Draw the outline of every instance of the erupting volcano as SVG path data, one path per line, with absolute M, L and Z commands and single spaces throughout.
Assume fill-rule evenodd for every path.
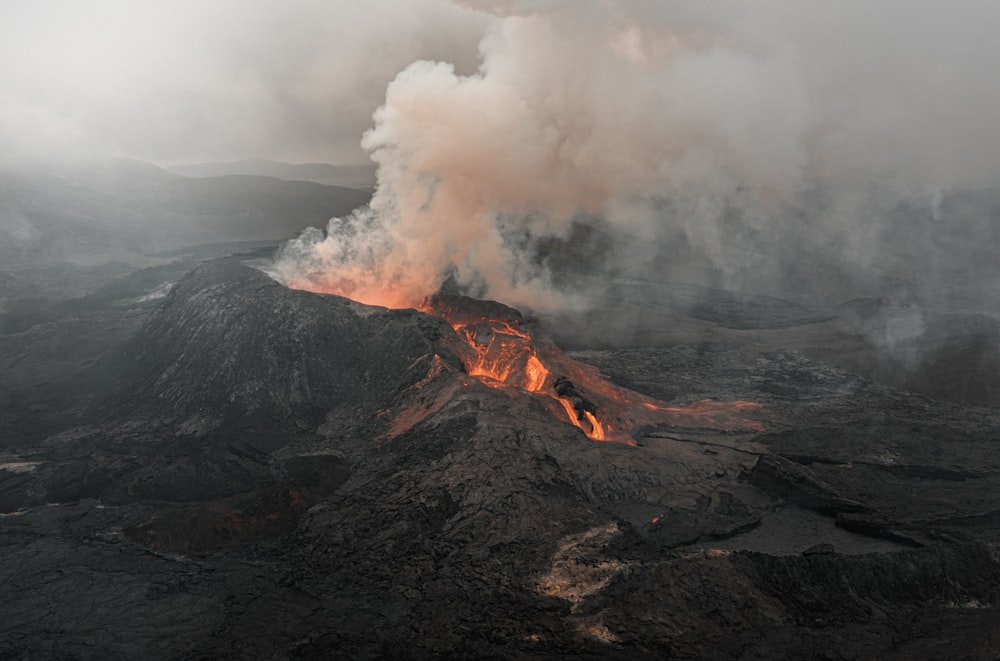
M 417 310 L 444 319 L 454 332 L 446 337 L 446 344 L 460 358 L 462 371 L 491 387 L 520 389 L 539 397 L 553 416 L 577 427 L 590 439 L 636 445 L 633 434 L 645 428 L 668 428 L 707 429 L 719 431 L 763 431 L 763 424 L 752 415 L 761 406 L 753 402 L 701 400 L 686 406 L 674 406 L 608 382 L 596 369 L 569 357 L 552 341 L 538 324 L 527 319 L 517 310 L 496 302 L 479 300 L 460 295 L 440 292 L 424 299 Z
M 650 0 L 382 0 L 285 4 L 274 0 L 167 2 L 44 0 L 0 3 L 0 212 L 0 659 L 604 659 L 806 659 L 1000 661 L 1000 139 L 1000 99 L 995 70 L 1000 2 L 657 2 Z
M 488 385 L 499 387 L 514 387 L 549 397 L 560 405 L 569 421 L 594 440 L 619 440 L 606 437 L 605 427 L 596 417 L 596 406 L 584 397 L 565 376 L 554 376 L 547 366 L 558 351 L 550 342 L 544 361 L 539 355 L 531 327 L 517 311 L 499 304 L 439 293 L 426 299 L 420 306 L 421 311 L 444 318 L 451 325 L 459 340 L 452 347 L 462 359 L 465 371 Z
M 481 301 L 462 296 L 438 293 L 426 299 L 420 310 L 444 318 L 453 328 L 459 341 L 452 347 L 462 359 L 465 371 L 488 385 L 518 388 L 549 398 L 554 415 L 566 418 L 593 440 L 635 444 L 631 433 L 641 427 L 676 427 L 713 429 L 726 431 L 745 430 L 762 431 L 761 423 L 744 415 L 759 408 L 755 403 L 742 401 L 730 402 L 700 401 L 686 407 L 674 407 L 609 382 L 595 369 L 570 358 L 559 349 L 537 324 L 527 321 L 518 311 L 498 303 Z

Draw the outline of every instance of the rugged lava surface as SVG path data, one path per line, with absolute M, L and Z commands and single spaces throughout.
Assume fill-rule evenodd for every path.
M 455 331 L 454 335 L 446 335 L 443 339 L 459 358 L 463 371 L 494 387 L 510 387 L 541 395 L 543 402 L 558 404 L 552 407 L 557 416 L 580 428 L 590 439 L 635 444 L 634 436 L 647 427 L 676 427 L 710 429 L 718 431 L 762 431 L 763 426 L 752 412 L 759 408 L 757 403 L 741 401 L 730 402 L 700 401 L 688 406 L 674 406 L 609 382 L 597 370 L 564 354 L 538 325 L 527 321 L 518 311 L 493 301 L 481 301 L 454 294 L 438 293 L 422 302 L 421 311 L 445 319 Z
M 417 311 L 368 307 L 341 298 L 289 290 L 236 258 L 207 262 L 173 285 L 158 303 L 120 308 L 129 318 L 102 358 L 75 374 L 75 419 L 46 435 L 6 434 L 0 468 L 0 604 L 0 656 L 18 658 L 575 658 L 994 658 L 1000 649 L 1000 559 L 995 546 L 1000 530 L 999 411 L 898 391 L 769 343 L 768 327 L 741 330 L 741 341 L 675 341 L 670 346 L 561 352 L 527 319 L 511 324 L 512 334 L 529 333 L 546 375 L 528 370 L 531 354 L 513 358 L 527 379 L 499 385 L 470 367 L 498 328 L 473 328 L 472 344 L 461 333 L 478 319 L 452 321 Z M 620 394 L 672 410 L 628 421 L 630 444 L 596 442 L 561 403 L 554 381 L 565 375 L 601 415 Z M 701 401 L 759 403 L 707 419 L 697 409 Z M 779 328 L 785 337 L 810 334 L 815 317 Z

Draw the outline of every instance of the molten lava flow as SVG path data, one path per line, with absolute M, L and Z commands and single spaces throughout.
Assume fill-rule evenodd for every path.
M 482 377 L 507 385 L 511 385 L 535 392 L 540 390 L 548 376 L 548 372 L 539 359 L 530 342 L 530 336 L 503 320 L 484 320 L 469 324 L 451 322 L 453 328 L 475 353 L 474 358 L 465 362 L 466 372 L 473 376 Z
M 605 436 L 602 426 L 589 410 L 579 413 L 570 400 L 562 397 L 553 387 L 555 380 L 539 356 L 531 333 L 524 325 L 523 317 L 511 315 L 512 310 L 505 309 L 507 319 L 490 317 L 486 314 L 476 315 L 445 304 L 446 299 L 440 295 L 429 299 L 420 307 L 422 311 L 441 316 L 447 319 L 464 345 L 455 348 L 462 358 L 466 372 L 491 386 L 509 386 L 548 396 L 561 404 L 569 420 L 593 440 L 604 440 Z
M 572 404 L 565 399 L 556 397 L 556 400 L 563 408 L 568 418 L 573 424 L 579 428 L 590 438 L 594 440 L 606 440 L 602 426 L 590 412 L 584 412 L 583 419 L 587 421 L 587 427 L 582 424 L 581 417 L 576 412 Z
M 759 408 L 758 404 L 740 401 L 734 402 L 699 401 L 689 406 L 672 406 L 610 383 L 594 368 L 580 363 L 567 356 L 515 310 L 499 304 L 450 295 L 438 294 L 425 300 L 420 310 L 447 319 L 460 341 L 453 348 L 462 360 L 467 373 L 494 387 L 515 387 L 544 396 L 554 405 L 553 413 L 568 420 L 593 440 L 605 440 L 633 444 L 632 431 L 640 427 L 678 427 L 723 430 L 764 430 L 759 421 L 748 419 L 747 414 Z
M 605 436 L 603 428 L 599 421 L 596 418 L 594 414 L 586 410 L 584 414 L 586 419 L 591 426 L 591 432 L 587 435 L 596 440 L 605 440 Z
M 674 427 L 732 431 L 763 431 L 763 424 L 747 415 L 760 408 L 759 404 L 744 401 L 726 402 L 703 400 L 687 406 L 673 406 L 608 382 L 597 369 L 569 358 L 549 339 L 517 311 L 502 304 L 455 295 L 439 293 L 424 300 L 418 310 L 447 320 L 455 333 L 444 338 L 461 361 L 465 372 L 492 387 L 514 387 L 541 396 L 552 414 L 573 424 L 592 440 L 619 442 L 634 445 L 632 432 L 643 427 Z M 391 289 L 378 296 L 366 296 L 359 302 L 370 303 L 377 301 L 394 308 L 395 296 Z M 426 379 L 431 379 L 446 369 L 438 358 L 436 368 Z M 304 283 L 288 283 L 290 287 L 317 290 Z M 342 291 L 319 291 L 343 295 Z

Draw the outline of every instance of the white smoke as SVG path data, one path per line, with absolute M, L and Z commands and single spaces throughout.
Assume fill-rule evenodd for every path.
M 813 248 L 830 246 L 865 264 L 872 263 L 881 228 L 872 218 L 904 200 L 940 207 L 941 190 L 994 184 L 1000 171 L 1000 146 L 993 138 L 1000 122 L 1000 94 L 987 53 L 996 49 L 990 26 L 1000 25 L 1000 4 L 969 1 L 945 4 L 849 1 L 819 6 L 791 1 L 674 3 L 613 1 L 591 2 L 460 2 L 499 16 L 481 43 L 479 72 L 461 77 L 447 63 L 418 61 L 396 76 L 362 143 L 379 166 L 378 187 L 370 208 L 331 222 L 326 234 L 310 231 L 284 248 L 275 269 L 290 284 L 393 305 L 414 305 L 449 276 L 503 302 L 537 308 L 559 305 L 548 275 L 525 248 L 543 237 L 564 237 L 579 213 L 600 216 L 609 227 L 652 242 L 663 237 L 665 224 L 734 279 L 760 264 L 741 252 L 740 235 L 801 240 Z M 815 190 L 825 191 L 806 231 L 797 226 L 797 207 Z M 730 237 L 738 211 L 740 236 Z

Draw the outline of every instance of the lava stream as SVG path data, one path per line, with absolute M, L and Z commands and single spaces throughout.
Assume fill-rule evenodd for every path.
M 553 387 L 554 380 L 533 346 L 531 333 L 518 327 L 519 321 L 482 318 L 470 321 L 459 321 L 448 319 L 456 333 L 471 351 L 466 351 L 464 347 L 457 347 L 467 373 L 492 386 L 514 386 L 530 392 L 545 395 L 559 402 L 565 410 L 568 419 L 593 440 L 605 440 L 604 428 L 589 410 L 579 413 L 568 399 L 560 397 Z M 442 311 L 429 304 L 421 307 L 424 312 L 438 314 Z
M 549 408 L 582 430 L 590 439 L 634 444 L 631 431 L 642 426 L 663 426 L 737 431 L 763 431 L 761 423 L 745 415 L 761 407 L 757 404 L 743 401 L 727 402 L 704 400 L 688 406 L 673 406 L 607 382 L 596 369 L 569 358 L 536 327 L 528 322 L 516 311 L 501 304 L 439 293 L 425 300 L 420 310 L 447 319 L 459 341 L 452 347 L 461 359 L 467 373 L 494 387 L 514 387 L 544 396 L 556 406 Z
M 745 401 L 726 402 L 702 400 L 687 406 L 673 406 L 608 382 L 597 369 L 569 358 L 540 329 L 524 319 L 520 312 L 499 303 L 439 292 L 425 299 L 418 310 L 445 319 L 455 332 L 445 340 L 461 360 L 466 373 L 493 387 L 515 387 L 543 397 L 553 415 L 576 425 L 589 439 L 633 444 L 632 431 L 642 427 L 675 427 L 729 431 L 764 431 L 762 423 L 749 414 L 761 408 L 759 404 Z M 344 292 L 317 288 L 302 282 L 285 282 L 291 288 L 344 296 Z M 367 295 L 361 303 L 375 305 L 395 300 L 386 293 L 382 296 Z M 353 286 L 346 290 L 355 294 Z

